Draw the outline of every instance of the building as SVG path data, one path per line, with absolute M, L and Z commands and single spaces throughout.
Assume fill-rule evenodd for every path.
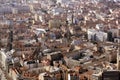
M 58 3 L 64 4 L 70 2 L 70 0 L 57 0 L 57 4 Z
M 115 38 L 115 37 L 119 37 L 120 32 L 119 34 L 120 30 L 118 29 L 111 29 L 109 30 L 112 34 L 112 37 Z
M 102 80 L 120 80 L 120 72 L 118 71 L 104 71 L 102 74 Z
M 0 52 L 0 59 L 2 60 L 0 60 L 3 68 L 7 71 L 8 71 L 8 67 L 12 64 L 12 55 L 14 51 L 15 50 L 13 50 L 6 52 L 5 49 L 1 49 Z
M 108 36 L 107 37 L 107 33 L 100 31 L 98 31 L 94 29 L 88 29 L 87 33 L 88 35 L 88 39 L 94 41 L 102 41 L 100 42 L 106 41 Z
M 12 7 L 8 6 L 4 7 L 0 7 L 0 13 L 1 15 L 6 14 L 12 14 Z
M 59 15 L 64 12 L 64 9 L 59 7 L 57 8 L 53 8 L 52 11 L 53 15 Z
M 120 37 L 116 37 L 115 39 L 114 37 L 114 42 L 116 43 L 120 43 Z
M 117 57 L 117 69 L 120 70 L 120 54 L 118 50 Z

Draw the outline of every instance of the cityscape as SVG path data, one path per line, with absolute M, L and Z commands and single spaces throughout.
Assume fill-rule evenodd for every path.
M 120 0 L 0 0 L 0 80 L 120 80 Z

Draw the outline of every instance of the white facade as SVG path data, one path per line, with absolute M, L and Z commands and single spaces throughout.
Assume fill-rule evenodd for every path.
M 57 0 L 57 3 L 61 3 L 62 5 L 62 3 L 66 3 L 70 1 L 71 0 Z
M 13 7 L 12 12 L 13 14 L 17 14 L 18 12 L 18 10 L 14 8 Z
M 5 52 L 5 49 L 1 49 L 0 52 L 0 61 L 2 65 L 2 68 L 3 66 L 5 70 L 7 70 L 8 64 L 11 60 L 12 62 L 12 56 L 11 55 L 13 54 L 14 50 L 10 50 L 12 51 Z
M 110 32 L 112 32 L 112 37 L 119 37 L 119 32 L 120 30 L 118 29 L 110 29 Z
M 56 14 L 60 15 L 59 14 L 64 12 L 64 9 L 62 8 L 53 8 L 52 11 L 53 15 L 58 15 Z
M 97 32 L 96 35 L 96 39 L 99 41 L 106 41 L 107 39 L 107 33 L 103 32 Z
M 28 3 L 39 3 L 39 1 L 37 0 L 27 0 Z
M 92 39 L 94 34 L 95 34 L 96 30 L 94 29 L 89 29 L 87 32 L 88 35 L 88 39 L 91 40 Z
M 88 35 L 88 39 L 91 40 L 95 40 L 96 38 L 96 41 L 106 41 L 107 39 L 107 33 L 100 31 L 98 31 L 94 29 L 88 29 L 87 33 Z
M 114 41 L 116 43 L 120 43 L 120 38 L 115 38 Z
M 45 23 L 45 19 L 44 16 L 40 15 L 39 18 L 39 19 L 41 22 Z
M 62 7 L 64 7 L 70 3 L 72 1 L 70 0 L 57 0 L 57 4 L 59 4 L 60 3 Z
M 2 50 L 1 48 L 0 53 L 0 61 L 2 65 L 2 68 L 3 66 L 6 70 L 6 61 L 7 57 L 3 48 Z

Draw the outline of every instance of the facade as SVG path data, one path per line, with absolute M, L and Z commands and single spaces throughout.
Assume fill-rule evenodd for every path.
M 12 80 L 18 80 L 19 74 L 17 71 L 11 68 L 9 70 L 9 76 L 11 76 Z
M 107 40 L 107 33 L 100 31 L 99 31 L 92 29 L 88 29 L 87 33 L 88 35 L 88 39 L 91 40 L 95 41 L 99 41 L 103 42 Z
M 120 38 L 119 37 L 117 38 L 118 37 L 114 38 L 114 42 L 116 43 L 120 43 Z
M 14 50 L 9 51 L 5 52 L 7 51 L 5 49 L 1 49 L 0 51 L 1 63 L 5 70 L 8 71 L 8 67 L 11 63 L 12 65 L 12 56 L 11 56 L 14 52 Z
M 12 7 L 8 6 L 6 7 L 0 7 L 0 13 L 1 15 L 6 14 L 12 14 Z
M 4 49 L 0 51 L 0 57 L 1 61 L 0 59 L 1 63 L 5 69 L 7 69 L 6 65 L 7 67 L 6 63 L 7 57 L 5 53 Z
M 119 32 L 120 30 L 118 29 L 111 29 L 108 31 L 112 32 L 112 36 L 113 38 L 118 37 L 119 37 Z
M 117 69 L 120 70 L 120 54 L 118 50 L 117 57 Z
M 118 71 L 106 71 L 104 72 L 103 72 L 102 76 L 102 80 L 120 80 L 120 72 Z

